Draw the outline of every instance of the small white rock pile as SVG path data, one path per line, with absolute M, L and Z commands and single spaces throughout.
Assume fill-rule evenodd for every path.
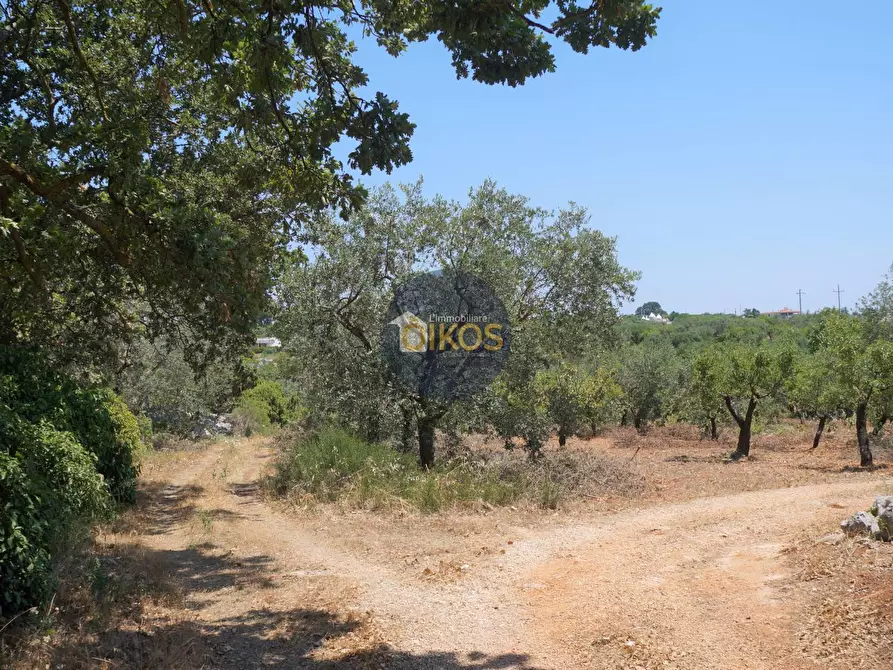
M 877 496 L 873 507 L 868 511 L 861 511 L 840 523 L 844 533 L 849 536 L 867 535 L 877 541 L 893 541 L 893 496 Z

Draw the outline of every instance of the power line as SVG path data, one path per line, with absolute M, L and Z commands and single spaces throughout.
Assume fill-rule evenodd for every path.
M 841 304 L 841 293 L 845 292 L 844 290 L 840 289 L 840 287 L 838 283 L 837 288 L 837 289 L 833 291 L 833 292 L 837 293 L 838 297 L 838 311 L 840 312 L 842 311 Z

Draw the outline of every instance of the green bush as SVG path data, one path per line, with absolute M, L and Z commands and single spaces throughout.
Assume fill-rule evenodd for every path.
M 272 424 L 270 418 L 268 406 L 261 399 L 243 394 L 238 400 L 233 411 L 233 417 L 237 423 L 241 426 L 243 432 L 246 436 L 250 436 L 255 433 L 265 434 L 271 428 Z
M 4 512 L 0 521 L 0 573 L 3 589 L 0 598 L 0 617 L 10 614 L 38 601 L 43 597 L 50 582 L 51 557 L 56 548 L 64 546 L 73 535 L 88 522 L 107 516 L 111 508 L 109 493 L 101 475 L 96 471 L 96 457 L 82 446 L 71 433 L 56 430 L 44 422 L 37 425 L 30 424 L 4 411 L 0 421 L 0 490 L 0 507 Z
M 80 387 L 33 352 L 0 347 L 0 531 L 0 582 L 3 588 L 0 597 L 0 617 L 41 601 L 51 581 L 51 568 L 56 549 L 64 546 L 74 533 L 110 513 L 114 501 L 125 502 L 134 500 L 137 469 L 133 460 L 142 443 L 139 422 L 120 398 L 107 389 Z
M 96 387 L 81 388 L 72 380 L 50 366 L 38 354 L 20 349 L 0 348 L 0 403 L 22 419 L 36 425 L 44 421 L 58 430 L 71 432 L 81 444 L 97 457 L 97 470 L 103 475 L 114 499 L 120 502 L 132 502 L 135 498 L 135 486 L 138 473 L 133 456 L 140 450 L 142 442 L 139 425 L 136 418 L 121 399 L 108 389 Z
M 253 432 L 265 432 L 273 426 L 285 426 L 302 418 L 303 412 L 296 396 L 287 396 L 280 382 L 272 380 L 263 380 L 253 387 L 243 392 L 239 397 L 236 402 L 233 414 L 237 421 L 243 424 L 245 433 L 249 435 Z

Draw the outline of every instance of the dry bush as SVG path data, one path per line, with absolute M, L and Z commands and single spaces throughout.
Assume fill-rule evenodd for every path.
M 178 452 L 203 450 L 207 446 L 205 441 L 201 440 L 193 440 L 173 433 L 159 432 L 152 435 L 151 439 L 152 447 L 157 451 L 173 451 Z
M 489 480 L 494 475 L 501 480 L 512 480 L 522 483 L 518 499 L 549 509 L 555 509 L 574 500 L 590 498 L 631 497 L 644 491 L 644 478 L 631 463 L 611 458 L 589 449 L 547 453 L 532 462 L 525 457 L 519 458 L 520 454 L 506 452 L 486 459 L 480 466 Z
M 680 440 L 688 442 L 701 440 L 703 437 L 703 432 L 699 427 L 692 424 L 684 423 L 679 422 L 657 428 L 657 431 L 661 437 L 671 440 Z

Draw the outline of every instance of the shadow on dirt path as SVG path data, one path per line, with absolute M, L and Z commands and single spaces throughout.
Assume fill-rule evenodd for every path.
M 170 621 L 158 617 L 148 609 L 134 614 L 134 618 L 147 624 L 136 629 L 109 629 L 99 634 L 91 645 L 74 650 L 64 645 L 56 648 L 53 659 L 61 664 L 86 653 L 93 662 L 88 667 L 129 668 L 159 668 L 276 669 L 383 668 L 396 669 L 437 668 L 455 670 L 513 668 L 532 670 L 536 668 L 524 654 L 489 655 L 482 653 L 437 653 L 415 654 L 397 650 L 387 644 L 378 644 L 368 648 L 346 651 L 336 659 L 313 658 L 314 651 L 326 646 L 338 649 L 342 644 L 353 645 L 352 638 L 362 634 L 367 622 L 363 617 L 347 616 L 323 609 L 298 607 L 287 609 L 252 608 L 208 621 L 202 619 L 199 610 L 229 599 L 230 591 L 237 589 L 248 594 L 256 590 L 274 588 L 269 576 L 272 558 L 262 555 L 234 559 L 211 555 L 207 546 L 185 549 L 142 552 L 131 557 L 134 563 L 124 568 L 139 571 L 139 563 L 166 566 L 175 581 L 190 594 L 202 593 L 200 602 L 189 598 L 185 604 L 196 618 Z
M 137 537 L 145 564 L 159 566 L 186 594 L 176 611 L 145 610 L 133 617 L 141 623 L 135 630 L 108 630 L 99 637 L 95 651 L 116 649 L 105 667 L 227 668 L 532 669 L 658 667 L 694 670 L 705 668 L 793 669 L 791 628 L 797 609 L 780 584 L 785 584 L 784 544 L 814 524 L 827 524 L 871 493 L 882 479 L 763 490 L 657 505 L 530 531 L 453 583 L 423 582 L 380 554 L 354 551 L 336 520 L 318 529 L 261 498 L 261 480 L 271 456 L 268 443 L 256 439 L 215 445 L 161 482 L 143 484 L 144 499 L 128 532 Z

